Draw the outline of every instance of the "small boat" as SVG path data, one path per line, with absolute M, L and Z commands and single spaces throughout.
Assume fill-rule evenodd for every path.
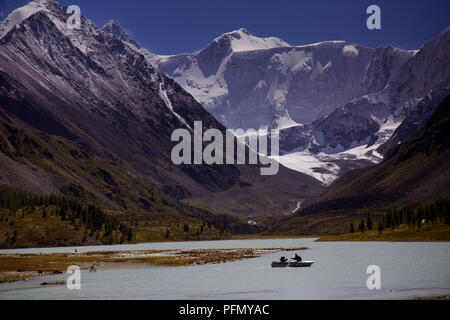
M 309 267 L 315 262 L 313 261 L 306 261 L 296 262 L 298 261 L 292 262 L 283 262 L 275 261 L 270 265 L 273 267 Z

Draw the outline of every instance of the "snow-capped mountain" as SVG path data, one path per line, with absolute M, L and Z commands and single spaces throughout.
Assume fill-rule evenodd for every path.
M 265 47 L 259 44 L 267 42 L 250 35 L 247 31 L 239 30 L 224 35 L 214 40 L 202 50 L 191 55 L 154 56 L 152 62 L 158 70 L 171 76 L 221 122 L 229 128 L 262 129 L 263 135 L 266 129 L 281 128 L 280 145 L 283 154 L 280 162 L 293 169 L 307 173 L 326 183 L 330 182 L 347 169 L 380 161 L 383 156 L 375 150 L 389 139 L 396 129 L 427 93 L 449 77 L 449 30 L 419 50 L 407 51 L 387 46 L 373 49 L 342 41 L 331 41 L 302 46 L 291 46 L 281 41 L 276 41 L 279 45 Z M 237 39 L 246 45 L 232 44 Z
M 280 162 L 291 168 L 306 172 L 317 178 L 329 183 L 350 164 L 355 161 L 366 160 L 377 163 L 390 146 L 405 141 L 420 129 L 434 110 L 450 91 L 450 31 L 446 31 L 437 38 L 427 43 L 403 64 L 392 63 L 392 55 L 385 56 L 386 51 L 392 52 L 392 48 L 383 49 L 380 62 L 380 49 L 376 50 L 363 83 L 367 91 L 373 91 L 349 102 L 327 115 L 312 122 L 281 130 L 280 137 L 280 148 L 285 153 L 281 158 Z M 346 160 L 345 165 L 341 160 Z
M 409 139 L 422 128 L 431 116 L 438 106 L 446 97 L 449 93 L 449 84 L 450 78 L 449 81 L 434 89 L 424 96 L 416 106 L 409 113 L 387 141 L 380 146 L 377 150 L 379 153 L 383 154 L 387 153 L 390 149 L 399 144 L 403 143 Z
M 160 70 L 173 76 L 183 87 L 197 98 L 218 119 L 231 128 L 263 128 L 262 133 L 271 128 L 282 128 L 280 145 L 283 152 L 280 162 L 292 169 L 306 173 L 328 184 L 348 169 L 379 162 L 382 158 L 382 145 L 388 141 L 396 129 L 421 100 L 423 95 L 433 88 L 440 85 L 448 76 L 447 32 L 424 46 L 421 50 L 407 51 L 388 46 L 372 49 L 341 41 L 333 41 L 297 47 L 285 45 L 274 48 L 261 49 L 247 47 L 248 51 L 232 50 L 230 35 L 249 36 L 248 32 L 241 31 L 224 34 L 221 38 L 226 44 L 219 49 L 215 40 L 203 50 L 193 55 L 159 56 L 147 53 L 146 58 Z M 436 71 L 425 73 L 422 66 L 428 64 Z M 298 107 L 300 101 L 309 108 Z M 203 64 L 215 68 L 202 69 Z M 214 56 L 204 52 L 215 52 Z
M 167 56 L 156 58 L 151 61 L 158 70 L 172 77 L 220 121 L 229 128 L 252 128 L 257 130 L 261 128 L 284 128 L 300 123 L 307 123 L 327 114 L 351 100 L 367 93 L 386 84 L 398 71 L 399 66 L 415 53 L 392 48 L 371 49 L 342 41 L 332 41 L 303 46 L 291 46 L 277 38 L 259 38 L 242 29 L 221 35 L 196 54 Z M 382 62 L 386 67 L 380 70 L 376 67 Z
M 227 53 L 236 52 L 257 50 L 264 49 L 268 49 L 280 47 L 287 47 L 290 45 L 278 38 L 275 37 L 261 38 L 251 35 L 246 29 L 242 28 L 241 29 L 226 33 L 218 37 L 211 42 L 202 52 L 203 55 L 208 55 L 208 53 Z
M 149 62 L 152 55 L 143 50 L 114 23 L 109 21 L 102 29 L 86 17 L 81 16 L 81 29 L 69 29 L 66 24 L 68 17 L 65 7 L 53 0 L 35 0 L 11 13 L 0 25 L 0 108 L 11 121 L 4 133 L 0 127 L 0 182 L 21 187 L 39 193 L 60 192 L 92 201 L 98 201 L 113 208 L 156 210 L 163 212 L 177 209 L 192 213 L 194 209 L 176 201 L 186 199 L 216 213 L 231 213 L 256 214 L 278 208 L 289 207 L 295 198 L 308 198 L 323 190 L 319 182 L 308 176 L 281 167 L 278 176 L 262 178 L 258 166 L 237 165 L 209 166 L 174 165 L 171 160 L 171 149 L 176 144 L 170 140 L 174 129 L 193 127 L 194 121 L 202 121 L 204 128 L 216 128 L 225 132 L 224 127 L 215 119 L 187 92 L 174 80 L 156 70 Z M 10 136 L 23 131 L 28 136 L 26 153 L 21 149 L 20 140 Z M 284 178 L 289 177 L 289 183 L 279 183 Z
M 389 46 L 383 47 L 376 48 L 373 54 L 364 76 L 360 93 L 362 95 L 377 92 L 383 90 L 389 82 L 394 80 L 398 77 L 400 70 L 404 63 L 417 53 L 417 51 L 407 51 Z
M 101 28 L 82 16 L 83 30 L 70 30 L 65 26 L 66 13 L 58 3 L 52 0 L 36 0 L 10 14 L 0 25 L 1 41 L 6 43 L 12 40 L 14 33 L 24 27 L 23 23 L 35 15 L 45 15 L 40 22 L 50 29 L 50 23 L 57 28 L 51 31 L 72 52 L 67 74 L 57 70 L 68 61 L 60 61 L 49 39 L 28 39 L 48 55 L 56 58 L 48 63 L 50 69 L 43 72 L 45 81 L 40 80 L 41 84 L 61 94 L 76 83 L 77 101 L 83 108 L 109 119 L 116 113 L 131 113 L 142 120 L 154 118 L 153 109 L 141 105 L 143 101 L 157 102 L 174 122 L 190 128 L 193 120 L 203 115 L 189 107 L 193 100 L 184 90 L 189 93 L 227 128 L 262 129 L 281 128 L 281 163 L 292 169 L 306 173 L 328 184 L 346 170 L 380 161 L 384 152 L 380 146 L 386 143 L 402 122 L 426 95 L 449 77 L 449 30 L 427 44 L 419 51 L 407 51 L 391 47 L 369 48 L 343 41 L 330 41 L 301 46 L 292 46 L 277 38 L 259 38 L 242 29 L 223 34 L 197 53 L 166 56 L 160 56 L 143 49 L 112 20 Z M 11 53 L 16 54 L 24 69 L 35 70 L 42 61 L 29 61 L 20 50 Z M 33 34 L 42 32 L 42 25 L 28 26 L 28 31 Z M 145 81 L 137 84 L 130 72 Z M 20 72 L 5 65 L 6 72 Z M 35 86 L 34 92 L 38 93 L 42 88 Z M 36 78 L 40 70 L 31 72 Z M 151 93 L 138 91 L 144 87 Z M 27 79 L 29 72 L 20 77 Z

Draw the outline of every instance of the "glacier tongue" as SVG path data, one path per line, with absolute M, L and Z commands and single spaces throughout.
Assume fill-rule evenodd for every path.
M 389 139 L 401 123 L 401 121 L 395 121 L 393 116 L 389 116 L 380 127 L 376 134 L 377 138 L 376 143 L 369 145 L 367 140 L 360 142 L 354 141 L 346 148 L 340 145 L 335 148 L 325 148 L 321 151 L 317 153 L 311 151 L 307 149 L 301 148 L 283 154 L 277 159 L 281 164 L 289 168 L 309 175 L 320 181 L 325 185 L 329 185 L 341 175 L 350 169 L 366 166 L 371 163 L 379 163 L 384 157 L 376 150 Z

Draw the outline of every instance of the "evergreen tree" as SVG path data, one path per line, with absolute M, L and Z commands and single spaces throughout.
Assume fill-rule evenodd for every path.
M 388 228 L 392 226 L 392 216 L 391 209 L 388 209 L 386 213 L 386 224 L 385 224 Z
M 359 227 L 360 231 L 364 233 L 365 229 L 365 226 L 364 219 L 362 219 Z
M 119 223 L 116 218 L 108 214 L 104 213 L 102 209 L 93 205 L 85 206 L 78 201 L 72 200 L 60 195 L 38 195 L 30 194 L 21 190 L 8 187 L 0 186 L 0 222 L 4 221 L 10 223 L 10 226 L 14 225 L 14 218 L 15 216 L 24 218 L 26 214 L 38 214 L 45 220 L 52 215 L 58 215 L 64 220 L 70 219 L 72 224 L 78 226 L 82 223 L 92 236 L 104 226 L 104 238 L 108 241 L 122 241 L 120 234 L 127 235 L 127 239 L 132 237 L 132 230 L 124 224 Z
M 381 234 L 383 229 L 383 225 L 382 222 L 379 222 L 378 225 L 378 230 L 379 234 Z
M 12 238 L 10 239 L 11 245 L 14 245 L 16 243 L 17 237 L 17 230 L 14 230 Z
M 64 220 L 62 221 L 66 220 L 66 210 L 63 206 L 60 211 L 61 220 Z
M 417 219 L 421 222 L 424 217 L 424 209 L 423 207 L 419 207 L 417 210 Z
M 447 205 L 445 209 L 445 223 L 448 225 L 450 225 L 450 205 L 448 202 Z
M 407 209 L 406 218 L 406 223 L 409 225 L 411 225 L 412 221 L 412 210 L 409 206 Z
M 372 220 L 370 214 L 369 214 L 367 218 L 367 228 L 368 230 L 372 230 L 373 228 Z
M 393 209 L 392 216 L 392 223 L 393 221 L 392 225 L 393 229 L 397 226 L 399 225 L 399 220 L 398 215 L 399 217 L 397 209 Z

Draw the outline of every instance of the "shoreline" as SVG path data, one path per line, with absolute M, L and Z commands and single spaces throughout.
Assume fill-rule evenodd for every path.
M 439 239 L 432 239 L 425 237 L 419 237 L 415 234 L 405 234 L 401 231 L 396 230 L 394 232 L 378 234 L 378 231 L 371 231 L 339 234 L 317 235 L 235 235 L 227 239 L 201 240 L 178 240 L 152 241 L 107 245 L 107 244 L 68 246 L 47 246 L 8 248 L 0 248 L 0 256 L 17 254 L 24 255 L 33 253 L 15 253 L 14 250 L 45 249 L 52 249 L 57 248 L 61 249 L 68 248 L 80 249 L 87 248 L 113 246 L 122 246 L 146 244 L 169 243 L 186 243 L 191 242 L 195 243 L 210 242 L 218 242 L 238 240 L 268 240 L 272 239 L 276 240 L 283 239 L 315 239 L 314 242 L 450 242 L 450 230 Z M 104 252 L 109 250 L 100 250 L 92 252 Z M 397 236 L 392 236 L 393 233 L 397 233 Z M 136 251 L 132 249 L 123 251 Z M 72 253 L 68 252 L 61 251 L 61 253 Z M 152 251 L 158 251 L 157 249 Z
M 401 226 L 395 229 L 385 229 L 380 232 L 377 230 L 370 230 L 363 232 L 357 231 L 359 232 L 331 235 L 322 235 L 315 241 L 320 242 L 334 242 L 338 241 L 349 242 L 372 242 L 376 241 L 381 242 L 450 242 L 450 226 L 445 224 L 435 225 L 436 226 L 425 225 L 419 230 L 405 226 Z
M 450 295 L 441 295 L 443 296 L 439 296 L 423 297 L 416 297 L 411 300 L 437 300 L 450 300 Z
M 209 264 L 217 264 L 237 261 L 245 259 L 260 257 L 264 254 L 273 253 L 284 251 L 299 251 L 309 249 L 305 247 L 294 247 L 290 248 L 250 248 L 228 249 L 160 250 L 136 250 L 114 251 L 95 251 L 80 253 L 57 253 L 35 254 L 0 254 L 0 283 L 5 282 L 13 282 L 23 280 L 37 276 L 46 276 L 60 274 L 64 272 L 69 265 L 77 265 L 84 269 L 99 266 L 117 267 L 118 265 L 134 263 L 133 264 L 176 267 L 181 266 L 191 266 Z
M 118 246 L 138 245 L 143 244 L 171 243 L 186 243 L 191 242 L 195 243 L 210 242 L 220 242 L 238 240 L 266 240 L 275 239 L 273 240 L 282 239 L 305 239 L 320 238 L 320 235 L 292 235 L 288 236 L 284 235 L 235 235 L 226 239 L 221 239 L 187 240 L 157 240 L 153 241 L 137 242 L 117 244 L 112 244 L 78 245 L 56 246 L 46 245 L 42 246 L 22 247 L 4 248 L 0 248 L 0 255 L 9 253 L 1 253 L 1 251 L 27 250 L 30 249 L 41 249 L 64 248 L 74 248 L 95 247 Z

